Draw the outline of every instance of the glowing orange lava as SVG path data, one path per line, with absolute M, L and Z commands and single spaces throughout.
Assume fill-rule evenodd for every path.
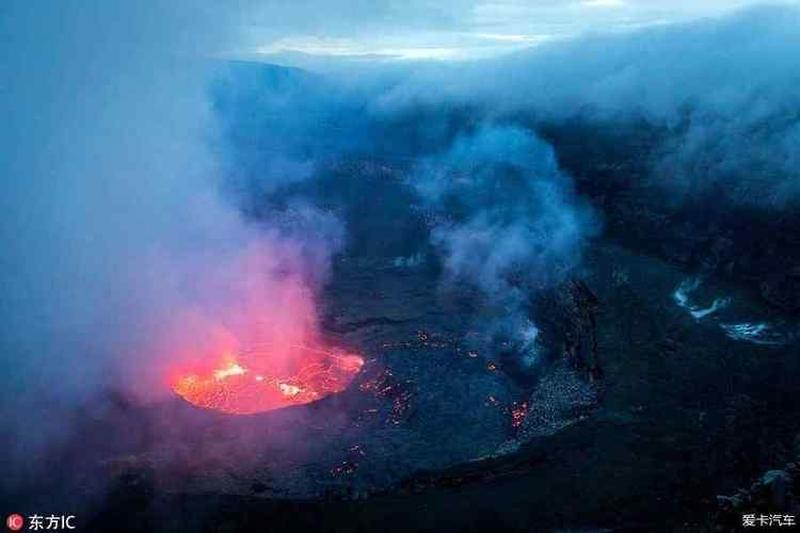
M 170 385 L 175 393 L 194 405 L 230 414 L 248 414 L 272 410 L 288 406 L 308 403 L 345 389 L 363 366 L 364 360 L 358 355 L 331 352 L 292 345 L 292 368 L 280 374 L 263 365 L 270 358 L 263 352 L 269 348 L 224 354 L 214 368 L 180 372 Z

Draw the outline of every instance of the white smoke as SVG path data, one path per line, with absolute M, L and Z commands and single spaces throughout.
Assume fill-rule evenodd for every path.
M 474 132 L 457 138 L 446 152 L 427 158 L 420 166 L 414 182 L 427 208 L 438 212 L 444 221 L 432 229 L 431 241 L 442 252 L 447 284 L 467 283 L 476 286 L 488 299 L 490 316 L 482 326 L 490 336 L 511 342 L 532 361 L 538 331 L 530 319 L 530 298 L 535 291 L 551 287 L 573 272 L 580 261 L 584 243 L 598 228 L 590 210 L 574 196 L 570 179 L 559 170 L 551 147 L 526 130 L 508 125 L 487 125 Z
M 29 456 L 69 431 L 69 412 L 109 387 L 152 399 L 168 392 L 164 369 L 183 352 L 202 353 L 219 338 L 220 328 L 247 337 L 255 327 L 263 335 L 291 336 L 293 341 L 316 334 L 314 294 L 343 238 L 339 221 L 306 205 L 295 205 L 258 225 L 245 221 L 238 206 L 222 195 L 224 150 L 208 92 L 220 65 L 208 58 L 238 42 L 240 29 L 232 10 L 210 10 L 211 3 L 183 2 L 62 2 L 4 2 L 2 10 L 2 89 L 0 95 L 2 157 L 0 161 L 3 255 L 0 267 L 3 295 L 0 305 L 0 351 L 9 386 L 0 391 L 0 410 L 6 423 L 3 454 Z M 30 420 L 38 420 L 36 431 L 29 431 Z M 24 471 L 26 462 L 11 461 Z

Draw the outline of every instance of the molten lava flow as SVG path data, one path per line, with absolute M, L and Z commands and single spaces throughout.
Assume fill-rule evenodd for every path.
M 291 369 L 278 374 L 263 363 L 270 361 L 266 348 L 223 355 L 216 367 L 210 370 L 181 371 L 172 382 L 172 388 L 180 397 L 197 406 L 231 414 L 248 414 L 276 409 L 292 405 L 308 403 L 345 389 L 363 365 L 363 359 L 358 355 L 335 353 L 298 346 L 291 346 Z

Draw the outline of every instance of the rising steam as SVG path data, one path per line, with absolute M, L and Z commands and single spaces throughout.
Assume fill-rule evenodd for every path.
M 225 185 L 225 146 L 211 105 L 210 86 L 220 75 L 220 63 L 204 57 L 235 42 L 227 12 L 210 15 L 206 5 L 113 2 L 52 4 L 44 11 L 31 3 L 19 2 L 3 5 L 3 64 L 11 75 L 4 76 L 1 103 L 5 123 L 2 130 L 3 232 L 1 349 L 10 387 L 3 387 L 0 408 L 6 427 L 2 443 L 8 481 L 28 467 L 25 461 L 72 432 L 70 412 L 112 389 L 148 402 L 170 395 L 170 373 L 178 366 L 211 359 L 255 343 L 272 347 L 260 356 L 280 371 L 293 365 L 291 345 L 319 346 L 316 293 L 327 275 L 330 258 L 343 244 L 343 227 L 334 216 L 309 204 L 291 204 L 256 222 L 244 217 L 240 201 Z M 284 168 L 284 181 L 306 177 L 292 168 Z M 36 431 L 28 430 L 32 420 L 38 420 Z
M 552 148 L 529 131 L 514 126 L 487 125 L 470 134 L 458 137 L 446 152 L 425 159 L 419 167 L 414 183 L 426 207 L 437 213 L 441 222 L 432 229 L 431 241 L 443 255 L 446 284 L 451 286 L 465 282 L 478 288 L 489 301 L 488 315 L 481 318 L 483 332 L 494 342 L 512 342 L 528 364 L 535 362 L 537 329 L 531 317 L 530 298 L 536 291 L 551 287 L 565 278 L 580 262 L 582 246 L 596 228 L 591 211 L 573 195 L 570 179 L 559 171 Z

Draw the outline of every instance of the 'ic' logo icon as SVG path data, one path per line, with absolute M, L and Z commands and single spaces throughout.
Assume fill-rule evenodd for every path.
M 14 531 L 18 531 L 22 529 L 24 525 L 24 518 L 19 514 L 14 513 L 8 516 L 6 520 L 6 525 L 9 530 Z

